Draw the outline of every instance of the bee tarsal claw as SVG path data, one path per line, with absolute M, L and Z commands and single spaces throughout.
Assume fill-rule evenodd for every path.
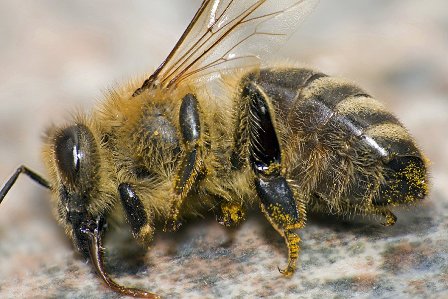
M 295 265 L 291 265 L 289 263 L 287 267 L 283 269 L 279 267 L 278 266 L 278 271 L 283 275 L 286 277 L 290 277 L 294 274 L 295 270 Z

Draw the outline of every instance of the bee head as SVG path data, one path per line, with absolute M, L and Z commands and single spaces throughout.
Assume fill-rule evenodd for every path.
M 376 205 L 388 205 L 412 203 L 422 199 L 428 194 L 427 173 L 426 166 L 422 158 L 415 156 L 396 156 L 387 163 L 385 165 L 384 183 L 380 187 L 380 195 L 373 203 Z
M 88 255 L 89 238 L 85 232 L 87 227 L 93 223 L 95 219 L 99 214 L 98 211 L 92 211 L 92 201 L 97 197 L 98 191 L 100 160 L 98 152 L 98 146 L 94 136 L 89 128 L 83 124 L 77 124 L 64 128 L 55 130 L 48 136 L 47 151 L 48 159 L 46 159 L 54 194 L 56 210 L 56 215 L 59 220 L 64 226 L 68 235 L 72 238 L 74 244 L 79 251 L 86 256 Z
M 107 175 L 108 164 L 101 153 L 102 143 L 98 137 L 100 133 L 92 123 L 82 120 L 70 126 L 49 131 L 44 149 L 45 159 L 49 173 L 56 210 L 56 216 L 65 228 L 67 233 L 71 238 L 76 248 L 85 258 L 89 259 L 98 274 L 109 287 L 122 294 L 135 297 L 158 298 L 156 295 L 142 290 L 124 287 L 114 282 L 108 275 L 104 266 L 103 255 L 104 249 L 102 241 L 107 228 L 106 215 L 110 210 L 117 195 L 112 190 L 116 189 L 113 178 Z

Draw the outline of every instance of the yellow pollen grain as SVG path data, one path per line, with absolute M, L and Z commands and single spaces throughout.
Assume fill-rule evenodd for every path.
M 228 204 L 224 204 L 223 206 L 222 204 L 222 209 L 224 218 L 224 222 L 237 223 L 241 222 L 244 218 L 243 214 L 241 211 L 241 207 L 237 205 Z
M 294 223 L 294 220 L 292 216 L 288 214 L 285 213 L 282 208 L 278 205 L 271 204 L 269 207 L 269 208 L 271 212 L 271 217 L 274 221 L 276 223 L 280 223 L 286 226 Z
M 142 227 L 138 234 L 138 237 L 143 240 L 144 240 L 151 237 L 153 233 L 153 230 L 149 224 L 146 224 L 146 225 Z
M 428 192 L 428 186 L 425 179 L 423 170 L 417 165 L 413 163 L 411 163 L 404 169 L 403 173 L 407 179 L 409 184 L 414 188 L 420 190 L 425 194 L 429 193 Z

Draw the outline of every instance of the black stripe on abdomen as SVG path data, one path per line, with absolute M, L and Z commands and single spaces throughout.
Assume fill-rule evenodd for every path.
M 300 92 L 300 96 L 291 110 L 289 117 L 289 121 L 293 128 L 297 130 L 299 134 L 309 134 L 314 133 L 325 127 L 330 120 L 336 115 L 335 108 L 338 104 L 348 98 L 357 97 L 366 97 L 365 91 L 358 87 L 345 81 L 329 77 L 323 77 L 312 82 Z

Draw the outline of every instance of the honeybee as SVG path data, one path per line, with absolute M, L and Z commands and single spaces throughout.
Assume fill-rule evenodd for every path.
M 269 66 L 265 61 L 317 4 L 318 0 L 249 0 L 204 0 L 187 29 L 166 59 L 149 78 L 113 89 L 91 114 L 77 116 L 65 126 L 49 128 L 45 138 L 43 156 L 49 175 L 48 180 L 24 166 L 19 167 L 0 191 L 0 203 L 20 175 L 24 173 L 52 192 L 54 213 L 79 252 L 91 261 L 98 274 L 109 287 L 124 295 L 154 298 L 159 296 L 149 292 L 119 285 L 110 278 L 104 268 L 102 244 L 107 228 L 127 222 L 134 237 L 145 245 L 150 242 L 156 229 L 176 231 L 185 219 L 212 210 L 218 214 L 217 221 L 226 226 L 234 226 L 244 221 L 246 209 L 257 204 L 276 231 L 284 238 L 288 251 L 288 264 L 280 272 L 286 276 L 294 273 L 298 256 L 300 238 L 296 231 L 305 225 L 307 212 L 312 211 L 341 215 L 356 214 L 381 216 L 385 226 L 393 225 L 397 219 L 389 207 L 419 202 L 428 194 L 427 161 L 406 129 L 392 114 L 364 90 L 346 81 L 328 76 L 316 70 L 279 65 Z

